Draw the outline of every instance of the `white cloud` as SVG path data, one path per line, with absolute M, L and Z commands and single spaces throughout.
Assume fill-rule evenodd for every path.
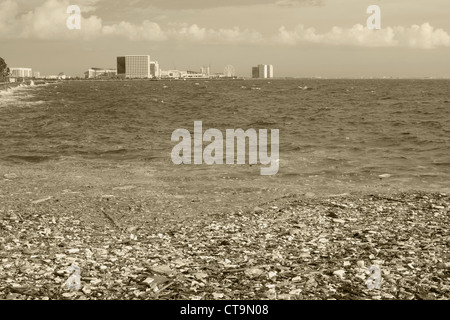
M 132 41 L 143 41 L 147 40 L 152 41 L 159 41 L 167 39 L 165 33 L 161 30 L 160 26 L 156 23 L 146 20 L 140 25 L 136 25 L 123 21 L 118 24 L 116 24 L 109 26 L 104 26 L 102 29 L 102 34 L 106 36 L 122 36 Z
M 70 1 L 48 0 L 28 13 L 20 15 L 17 3 L 11 0 L 6 0 L 0 3 L 0 39 L 41 39 L 45 40 L 76 39 L 80 38 L 86 40 L 114 36 L 123 37 L 131 41 L 163 41 L 168 39 L 219 43 L 223 42 L 228 43 L 253 43 L 261 41 L 262 37 L 259 33 L 248 30 L 241 31 L 238 27 L 217 30 L 202 28 L 195 24 L 188 26 L 178 24 L 176 28 L 172 28 L 166 31 L 162 30 L 159 24 L 146 20 L 139 25 L 124 21 L 110 25 L 104 25 L 99 17 L 92 15 L 87 18 L 83 16 L 81 22 L 81 30 L 67 30 L 66 21 L 69 16 L 66 11 Z M 83 0 L 85 4 L 91 5 L 95 4 L 96 0 Z
M 406 28 L 401 26 L 393 27 L 387 27 L 380 30 L 371 30 L 359 24 L 349 28 L 333 27 L 330 32 L 323 33 L 319 33 L 313 28 L 306 28 L 302 25 L 298 25 L 294 30 L 288 30 L 284 27 L 280 28 L 276 37 L 272 40 L 280 44 L 295 45 L 309 43 L 328 45 L 338 45 L 368 47 L 402 47 L 426 49 L 430 49 L 440 47 L 450 47 L 450 35 L 442 29 L 436 29 L 428 23 L 420 25 L 415 25 Z
M 263 41 L 262 35 L 258 32 L 246 29 L 241 31 L 237 26 L 231 29 L 220 29 L 216 30 L 212 29 L 202 28 L 195 24 L 188 26 L 190 25 L 181 24 L 180 26 L 170 29 L 167 33 L 169 37 L 175 39 L 201 42 L 218 43 L 259 43 Z
M 440 47 L 450 47 L 450 35 L 442 29 L 436 29 L 428 23 L 406 27 L 399 26 L 393 27 L 386 27 L 380 30 L 370 30 L 362 25 L 358 24 L 350 28 L 334 27 L 329 32 L 319 33 L 313 28 L 306 28 L 302 24 L 291 30 L 281 27 L 276 35 L 265 37 L 257 31 L 236 27 L 225 29 L 212 29 L 201 27 L 196 24 L 191 25 L 175 23 L 169 24 L 168 29 L 163 30 L 158 23 L 146 20 L 139 24 L 135 24 L 125 21 L 114 24 L 105 25 L 100 18 L 92 14 L 87 16 L 86 12 L 92 12 L 99 0 L 85 0 L 79 1 L 83 14 L 81 25 L 81 30 L 68 30 L 66 26 L 68 1 L 47 0 L 27 13 L 21 13 L 17 2 L 10 0 L 4 0 L 0 5 L 0 39 L 39 39 L 46 40 L 79 39 L 88 40 L 103 37 L 122 37 L 131 41 L 186 41 L 219 44 L 250 44 L 273 45 L 296 45 L 309 44 L 343 46 L 376 47 L 402 47 L 428 49 Z M 277 4 L 284 6 L 319 3 L 317 0 L 278 0 Z
M 315 6 L 321 6 L 323 5 L 323 1 L 321 0 L 279 0 L 275 2 L 276 5 L 282 7 L 296 7 Z

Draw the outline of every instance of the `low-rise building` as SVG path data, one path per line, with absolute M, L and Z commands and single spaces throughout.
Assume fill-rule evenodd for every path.
M 13 67 L 11 68 L 10 69 L 10 76 L 14 78 L 29 78 L 33 77 L 33 73 L 31 68 L 23 68 Z
M 117 69 L 113 69 L 111 68 L 109 69 L 92 67 L 87 71 L 85 73 L 85 78 L 88 79 L 106 78 L 110 78 L 116 76 L 117 74 Z

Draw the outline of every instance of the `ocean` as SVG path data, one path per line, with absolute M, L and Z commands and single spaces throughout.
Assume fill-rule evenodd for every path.
M 159 179 L 166 184 L 193 183 L 199 192 L 206 192 L 208 187 L 204 182 L 215 183 L 219 189 L 222 181 L 227 181 L 226 188 L 233 187 L 231 180 L 248 185 L 248 197 L 252 197 L 252 186 L 268 188 L 283 186 L 284 190 L 341 193 L 355 191 L 396 190 L 450 191 L 450 80 L 352 80 L 298 79 L 292 80 L 166 81 L 69 81 L 37 86 L 20 87 L 0 92 L 0 164 L 8 168 L 57 164 L 66 161 L 93 167 L 109 164 L 121 165 L 128 164 L 151 167 L 154 174 L 151 179 Z M 260 175 L 259 166 L 240 165 L 174 165 L 171 160 L 171 150 L 177 144 L 170 141 L 173 130 L 184 128 L 193 133 L 194 121 L 202 121 L 204 130 L 214 128 L 223 132 L 227 129 L 280 129 L 280 168 L 277 175 L 265 177 Z

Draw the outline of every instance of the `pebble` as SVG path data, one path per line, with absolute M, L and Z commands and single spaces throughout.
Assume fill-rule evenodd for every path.
M 310 278 L 306 283 L 306 287 L 312 288 L 310 287 L 313 287 L 314 288 L 318 286 L 318 285 L 317 281 L 313 278 Z
M 264 270 L 256 268 L 250 268 L 252 269 L 248 269 L 245 271 L 245 275 L 252 278 L 255 277 L 257 277 L 263 274 L 264 272 Z
M 333 274 L 340 277 L 341 279 L 343 278 L 346 271 L 344 270 L 336 270 L 338 271 L 334 271 Z
M 87 295 L 89 295 L 91 293 L 91 289 L 89 287 L 85 286 L 86 287 L 83 287 L 82 291 Z
M 4 178 L 8 179 L 12 179 L 10 180 L 15 179 L 19 177 L 14 173 L 10 173 L 12 174 L 6 174 L 5 173 Z
M 259 207 L 255 207 L 254 209 L 254 213 L 257 214 L 262 214 L 264 211 L 265 210 Z

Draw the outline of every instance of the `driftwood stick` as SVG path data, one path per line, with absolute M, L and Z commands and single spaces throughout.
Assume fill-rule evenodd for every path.
M 101 208 L 102 212 L 109 221 L 120 231 L 121 231 L 121 228 L 116 222 L 104 209 L 105 208 Z

